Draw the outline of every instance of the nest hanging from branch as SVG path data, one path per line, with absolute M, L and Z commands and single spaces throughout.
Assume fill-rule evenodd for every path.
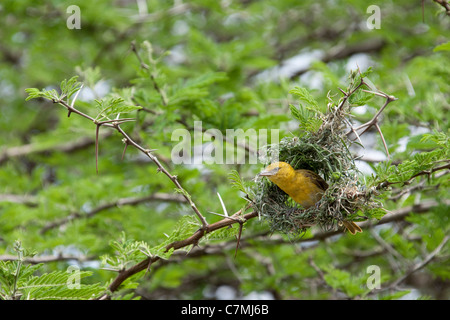
M 349 137 L 353 136 L 353 140 L 359 140 L 358 130 L 362 134 L 372 126 L 376 126 L 382 138 L 382 134 L 377 124 L 378 117 L 387 104 L 396 99 L 383 93 L 363 90 L 363 86 L 368 86 L 361 74 L 354 71 L 350 76 L 351 82 L 347 91 L 340 90 L 345 94 L 337 103 L 329 103 L 325 115 L 316 109 L 312 117 L 306 118 L 301 110 L 290 108 L 293 114 L 307 129 L 303 135 L 298 137 L 294 136 L 282 139 L 278 145 L 272 145 L 268 147 L 266 165 L 274 162 L 281 161 L 288 163 L 295 169 L 306 169 L 316 172 L 324 178 L 329 185 L 322 198 L 315 206 L 305 209 L 295 202 L 282 190 L 267 179 L 259 178 L 255 186 L 253 203 L 261 216 L 269 222 L 272 231 L 278 231 L 289 234 L 298 235 L 303 234 L 310 226 L 317 225 L 326 230 L 331 230 L 342 225 L 343 221 L 359 221 L 375 216 L 384 214 L 381 203 L 375 198 L 376 194 L 375 190 L 367 188 L 364 182 L 362 174 L 358 171 L 353 157 L 349 150 L 349 146 L 354 142 Z M 352 127 L 349 122 L 351 107 L 364 104 L 369 100 L 367 94 L 386 97 L 386 102 L 380 109 L 371 121 L 357 128 Z M 304 89 L 300 98 L 305 101 L 312 99 Z

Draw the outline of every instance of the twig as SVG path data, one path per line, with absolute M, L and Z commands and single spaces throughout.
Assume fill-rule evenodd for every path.
M 446 14 L 450 16 L 450 5 L 447 1 L 443 0 L 432 0 L 442 6 L 445 10 Z
M 420 262 L 416 264 L 408 271 L 402 276 L 395 281 L 387 287 L 376 291 L 377 292 L 388 290 L 391 290 L 396 288 L 406 279 L 415 272 L 421 269 L 427 265 L 429 263 L 438 255 L 444 246 L 448 241 L 450 237 L 450 236 L 446 235 L 443 239 L 439 245 L 429 254 Z
M 150 158 L 157 166 L 159 171 L 164 173 L 175 185 L 181 192 L 181 193 L 187 201 L 200 220 L 204 228 L 206 228 L 208 224 L 205 219 L 196 206 L 194 202 L 193 202 L 188 194 L 178 181 L 177 176 L 170 174 L 165 167 L 161 164 L 156 156 L 152 154 L 151 150 L 143 148 L 128 136 L 119 125 L 115 126 L 116 130 L 120 132 L 128 142 L 128 143 L 136 148 L 142 152 Z
M 165 92 L 161 89 L 156 80 L 156 76 L 154 72 L 151 71 L 149 65 L 143 62 L 143 60 L 140 55 L 136 46 L 136 42 L 132 40 L 131 45 L 131 49 L 135 54 L 137 58 L 139 61 L 141 68 L 143 68 L 147 73 L 152 83 L 155 90 L 159 93 L 163 106 L 167 106 L 168 103 L 167 98 Z
M 71 261 L 69 260 L 81 262 L 88 261 L 94 259 L 94 256 L 81 256 L 69 255 L 59 254 L 57 255 L 49 255 L 32 257 L 28 258 L 24 258 L 23 261 L 24 262 L 32 264 L 46 263 L 60 261 Z M 0 261 L 15 261 L 19 259 L 17 256 L 13 255 L 0 255 Z
M 387 259 L 390 263 L 393 270 L 400 270 L 400 267 L 396 260 L 398 260 L 402 262 L 403 263 L 407 263 L 407 260 L 392 246 L 379 235 L 376 231 L 372 230 L 371 231 L 371 235 L 381 246 L 388 253 L 387 258 Z M 396 259 L 392 259 L 392 257 L 394 258 Z
M 370 93 L 386 98 L 386 100 L 383 106 L 377 112 L 373 117 L 372 119 L 356 128 L 351 127 L 351 129 L 347 132 L 347 136 L 348 136 L 353 133 L 357 133 L 358 131 L 362 129 L 363 131 L 358 134 L 360 135 L 356 134 L 356 136 L 359 140 L 359 136 L 363 134 L 373 126 L 376 128 L 380 135 L 387 154 L 388 158 L 390 157 L 386 142 L 380 128 L 378 124 L 378 118 L 383 111 L 387 106 L 390 103 L 398 99 L 393 96 L 387 94 L 382 92 L 381 91 L 377 92 L 366 90 L 362 90 L 362 91 Z
M 263 241 L 264 246 L 274 246 L 286 244 L 291 245 L 294 243 L 313 242 L 315 244 L 309 244 L 301 247 L 303 251 L 315 249 L 320 241 L 324 241 L 339 234 L 345 236 L 337 231 L 330 231 L 317 233 L 310 238 L 303 237 L 295 240 L 286 238 L 279 235 L 271 235 L 269 240 L 270 231 L 265 231 L 256 234 L 250 235 L 246 237 L 242 237 L 240 246 L 243 248 L 258 245 L 256 241 Z M 160 260 L 158 265 L 153 266 L 154 270 L 162 265 L 177 263 L 189 258 L 196 258 L 208 255 L 223 255 L 224 251 L 235 248 L 235 240 L 213 244 L 206 244 L 201 247 L 197 247 L 191 250 L 187 256 L 184 252 L 174 252 L 169 260 Z M 439 204 L 436 202 L 426 202 L 422 205 L 410 206 L 393 211 L 387 215 L 377 223 L 361 223 L 360 226 L 365 229 L 370 229 L 376 226 L 392 222 L 401 220 L 411 213 L 424 214 Z M 383 247 L 370 252 L 349 251 L 348 253 L 358 259 L 362 259 L 381 254 L 387 251 Z M 251 238 L 254 241 L 246 241 Z
M 450 169 L 450 163 L 448 163 L 448 164 L 430 169 L 428 170 L 424 170 L 415 174 L 408 179 L 404 181 L 384 181 L 378 184 L 376 187 L 377 190 L 383 189 L 391 185 L 402 183 L 404 184 L 402 185 L 408 185 L 417 177 L 424 175 L 430 175 L 435 172 L 446 169 Z M 450 161 L 450 159 L 446 159 L 445 161 Z
M 190 197 L 186 190 L 182 187 L 177 178 L 177 176 L 170 174 L 164 166 L 160 162 L 156 156 L 152 154 L 152 150 L 144 148 L 128 136 L 128 135 L 120 126 L 121 122 L 119 118 L 117 121 L 105 121 L 101 122 L 101 125 L 112 128 L 118 131 L 128 142 L 128 144 L 133 146 L 151 159 L 155 163 L 158 168 L 158 172 L 163 172 L 175 185 L 180 191 L 202 223 L 202 228 L 205 229 L 208 224 L 205 218 L 200 212 Z M 81 116 L 90 120 L 98 126 L 99 122 L 95 119 L 83 113 L 72 106 L 70 106 L 67 102 L 62 100 L 52 101 L 61 105 L 72 112 L 81 115 Z
M 236 217 L 240 216 L 240 219 L 244 222 L 259 215 L 256 211 L 245 214 L 241 216 L 242 210 L 240 210 L 231 216 L 212 224 L 207 225 L 207 226 L 204 230 L 200 229 L 196 231 L 193 235 L 186 239 L 174 242 L 166 246 L 166 252 L 172 249 L 176 250 L 190 245 L 197 245 L 200 239 L 205 235 L 209 233 L 222 228 L 227 227 L 237 222 L 233 219 L 229 219 L 232 217 Z M 148 265 L 160 260 L 160 257 L 154 256 L 155 257 L 150 257 L 127 269 L 120 271 L 116 278 L 112 282 L 109 287 L 109 290 L 112 292 L 116 291 L 119 287 L 126 279 L 139 272 L 146 269 Z M 109 295 L 105 294 L 98 299 L 100 300 L 107 299 Z
M 238 217 L 244 223 L 253 218 L 259 216 L 256 211 L 242 215 L 241 214 L 243 210 L 240 210 L 234 214 L 208 226 L 205 231 L 198 230 L 191 236 L 186 239 L 172 243 L 166 246 L 166 250 L 174 249 L 176 250 L 191 245 L 196 245 L 204 235 L 213 231 L 239 223 L 236 218 Z M 407 216 L 412 213 L 423 213 L 440 204 L 435 201 L 430 201 L 424 203 L 399 209 L 388 214 L 377 223 L 373 223 L 368 221 L 359 224 L 361 228 L 370 228 L 374 226 L 404 219 Z M 146 269 L 148 265 L 160 260 L 160 257 L 152 257 L 144 260 L 126 270 L 120 271 L 109 287 L 110 292 L 116 291 L 123 282 L 128 278 L 141 271 Z M 342 233 L 334 230 L 332 231 L 323 231 L 315 234 L 310 238 L 300 238 L 294 241 L 290 240 L 288 244 L 304 242 L 312 242 L 321 241 Z M 216 250 L 214 246 L 207 246 L 204 248 L 199 248 L 192 250 L 189 256 L 200 256 L 206 254 L 212 254 L 222 252 L 222 249 Z M 275 245 L 286 242 L 286 238 L 281 238 L 271 241 L 264 240 L 265 244 Z M 107 293 L 98 299 L 106 299 L 109 297 Z M 219 248 L 229 247 L 222 243 Z M 186 259 L 185 254 L 182 259 Z M 444 203 L 450 204 L 450 201 Z M 312 249 L 312 246 L 307 247 Z
M 157 201 L 180 202 L 187 202 L 183 196 L 177 194 L 155 193 L 145 197 L 141 197 L 123 198 L 116 201 L 104 204 L 97 207 L 93 209 L 86 213 L 75 212 L 64 218 L 53 222 L 49 223 L 40 230 L 40 234 L 44 234 L 51 229 L 64 225 L 74 220 L 82 218 L 89 218 L 105 210 L 126 205 L 132 205 L 132 206 L 151 201 Z
M 67 141 L 50 146 L 44 146 L 37 143 L 23 145 L 14 147 L 10 147 L 1 151 L 0 154 L 0 164 L 2 164 L 8 160 L 14 158 L 25 156 L 36 153 L 54 152 L 57 151 L 68 153 L 76 151 L 90 146 L 95 143 L 95 139 L 88 137 L 80 137 L 82 138 L 75 139 L 71 141 Z M 111 136 L 113 132 L 109 130 L 108 132 L 100 134 L 100 138 L 107 138 Z
M 416 185 L 415 185 L 408 188 L 396 189 L 392 191 L 392 194 L 388 199 L 395 202 L 405 195 L 409 195 L 417 191 L 423 191 L 438 190 L 441 184 L 437 184 L 432 186 L 425 186 L 427 180 L 423 180 Z M 450 173 L 450 171 L 446 171 L 448 172 L 443 172 L 444 174 L 438 176 L 440 176 Z
M 376 225 L 380 225 L 396 221 L 402 220 L 407 216 L 412 213 L 423 213 L 427 212 L 431 209 L 439 205 L 439 202 L 433 200 L 429 200 L 415 205 L 404 207 L 388 213 L 382 218 L 377 222 L 370 221 L 370 220 L 362 222 L 358 224 L 361 229 L 365 229 L 370 228 Z M 308 242 L 327 239 L 332 236 L 340 234 L 342 232 L 339 230 L 333 230 L 331 231 L 320 231 L 316 233 L 310 238 L 302 238 L 295 241 L 296 242 Z M 450 205 L 450 200 L 444 200 L 443 203 L 449 205 Z

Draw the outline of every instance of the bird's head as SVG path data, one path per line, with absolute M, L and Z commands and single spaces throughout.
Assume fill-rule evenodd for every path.
M 285 162 L 275 162 L 277 163 L 273 163 L 266 167 L 263 171 L 258 174 L 261 176 L 267 176 L 269 180 L 277 184 L 277 182 L 281 181 L 285 181 L 288 179 L 293 178 L 291 177 L 295 174 L 295 170 L 292 167 L 292 166 Z

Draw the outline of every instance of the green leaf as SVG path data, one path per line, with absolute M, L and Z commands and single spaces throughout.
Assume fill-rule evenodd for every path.
M 433 49 L 433 52 L 444 51 L 450 51 L 450 42 L 446 42 L 446 43 L 441 44 L 437 46 Z
M 319 116 L 318 118 L 316 113 L 310 109 L 306 108 L 301 105 L 300 104 L 300 108 L 297 108 L 291 104 L 289 105 L 292 116 L 300 122 L 300 128 L 305 131 L 310 132 L 316 132 L 322 124 L 322 120 L 321 120 Z
M 381 208 L 372 208 L 368 210 L 363 213 L 368 216 L 370 218 L 375 218 L 379 220 L 387 213 L 385 209 Z
M 328 273 L 323 276 L 328 285 L 335 289 L 343 290 L 349 297 L 354 297 L 362 294 L 368 291 L 368 289 L 361 286 L 358 282 L 359 279 L 355 279 L 349 272 L 337 269 L 333 269 L 329 268 Z
M 39 89 L 35 88 L 28 88 L 24 90 L 28 93 L 28 97 L 24 100 L 27 101 L 28 101 L 32 99 L 43 97 L 43 94 Z
M 94 100 L 98 109 L 100 110 L 96 118 L 98 120 L 106 118 L 109 119 L 116 115 L 120 113 L 129 113 L 143 108 L 140 106 L 136 106 L 127 104 L 123 98 L 119 97 L 112 97 L 106 99 L 98 100 Z
M 374 96 L 374 94 L 372 94 L 365 92 L 361 90 L 359 90 L 349 97 L 349 103 L 354 107 L 362 106 L 368 103 Z
M 56 90 L 53 89 L 49 90 L 42 90 L 42 91 L 35 88 L 29 88 L 24 90 L 30 95 L 25 99 L 27 101 L 31 99 L 38 98 L 43 98 L 56 102 L 59 100 L 59 96 Z
M 79 66 L 78 65 L 75 69 L 76 72 L 83 78 L 83 82 L 89 87 L 93 89 L 95 87 L 96 83 L 100 81 L 102 77 L 100 68 L 98 67 L 94 67 L 96 68 L 89 67 L 85 69 L 83 69 Z
M 296 96 L 297 96 L 298 99 L 307 103 L 310 107 L 308 109 L 312 111 L 319 111 L 319 106 L 318 102 L 314 99 L 307 89 L 299 87 L 296 87 L 288 92 Z
M 241 178 L 239 174 L 236 170 L 231 170 L 231 171 L 228 175 L 228 176 L 231 181 L 232 186 L 236 189 L 243 192 L 243 193 L 247 193 L 247 191 Z
M 408 294 L 412 291 L 408 290 L 404 290 L 402 291 L 394 292 L 394 293 L 382 296 L 380 299 L 383 300 L 395 300 L 399 299 L 407 294 Z
M 68 80 L 63 80 L 60 85 L 61 91 L 61 95 L 58 100 L 62 100 L 65 98 L 70 99 L 72 95 L 76 93 L 80 89 L 82 84 L 81 83 L 77 81 L 78 77 L 79 76 L 74 76 Z
M 289 104 L 290 111 L 293 117 L 298 120 L 302 122 L 306 121 L 301 112 L 298 108 L 291 104 Z
M 92 272 L 86 271 L 76 271 L 77 273 L 75 277 L 71 273 L 64 271 L 55 271 L 50 273 L 46 273 L 40 276 L 32 276 L 18 288 L 22 293 L 21 300 L 85 300 L 96 296 L 105 290 L 104 288 L 98 284 L 90 285 L 81 284 L 81 279 L 92 275 Z M 78 281 L 79 279 L 80 283 L 74 283 L 74 281 Z

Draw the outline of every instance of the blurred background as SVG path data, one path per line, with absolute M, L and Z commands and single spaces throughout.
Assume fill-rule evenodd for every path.
M 237 170 L 249 183 L 263 167 L 254 164 L 230 165 L 217 164 L 175 165 L 171 162 L 172 132 L 180 128 L 191 130 L 195 121 L 202 121 L 203 129 L 219 129 L 224 135 L 227 129 L 280 129 L 280 138 L 299 134 L 298 122 L 291 117 L 288 106 L 299 102 L 288 92 L 297 86 L 306 88 L 325 107 L 330 96 L 338 100 L 352 70 L 373 68 L 368 78 L 375 88 L 399 98 L 383 112 L 379 122 L 394 166 L 409 160 L 415 153 L 436 150 L 436 143 L 422 141 L 423 135 L 440 132 L 449 137 L 450 79 L 449 12 L 436 1 L 411 2 L 406 0 L 369 2 L 365 1 L 293 1 L 212 0 L 20 1 L 3 0 L 0 5 L 0 256 L 4 260 L 11 255 L 13 242 L 20 239 L 24 247 L 35 250 L 45 263 L 41 271 L 65 270 L 71 264 L 94 272 L 86 281 L 105 284 L 117 275 L 101 264 L 101 256 L 118 254 L 110 245 L 123 232 L 127 237 L 157 246 L 173 231 L 181 217 L 193 214 L 166 176 L 156 173 L 156 166 L 130 147 L 122 160 L 123 143 L 120 135 L 105 127 L 100 130 L 98 173 L 95 166 L 95 125 L 44 99 L 26 100 L 25 88 L 58 89 L 61 81 L 76 75 L 85 85 L 77 101 L 78 108 L 95 118 L 99 111 L 94 100 L 109 96 L 121 96 L 127 103 L 141 106 L 145 109 L 128 115 L 138 120 L 122 127 L 145 148 L 156 149 L 155 154 L 180 181 L 210 223 L 222 218 L 209 212 L 224 213 L 217 192 L 231 214 L 246 205 L 228 179 L 229 170 Z M 300 239 L 269 233 L 265 222 L 254 218 L 245 225 L 239 251 L 234 259 L 236 238 L 219 234 L 203 242 L 188 256 L 185 250 L 153 266 L 147 276 L 134 279 L 139 285 L 124 288 L 119 294 L 131 293 L 144 299 L 388 299 L 449 299 L 449 247 L 445 240 L 449 232 L 448 169 L 431 176 L 424 175 L 413 181 L 416 187 L 403 192 L 404 185 L 382 196 L 381 201 L 390 212 L 406 209 L 411 215 L 366 231 L 356 236 L 342 234 L 315 241 L 305 241 L 319 230 L 314 228 Z M 376 174 L 376 167 L 386 165 L 387 155 L 377 132 L 372 131 L 362 136 L 364 148 L 352 150 L 362 158 L 358 163 L 360 170 L 369 177 Z M 384 102 L 380 97 L 354 110 L 354 123 L 362 123 L 370 119 Z M 383 292 L 372 292 L 366 285 L 369 265 L 380 266 Z M 145 75 L 131 43 L 137 47 L 160 89 Z M 121 205 L 119 201 L 131 198 L 141 199 L 135 205 Z M 426 264 L 420 265 L 441 243 L 445 244 Z M 448 149 L 437 161 L 448 165 Z M 193 152 L 193 157 L 208 145 L 200 145 Z M 128 267 L 143 257 L 129 259 Z

